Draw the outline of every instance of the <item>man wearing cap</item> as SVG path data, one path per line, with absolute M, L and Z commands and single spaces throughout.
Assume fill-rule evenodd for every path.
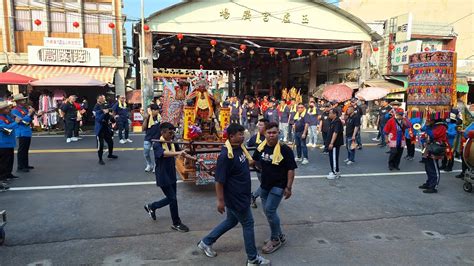
M 10 116 L 11 106 L 6 101 L 1 101 L 0 104 L 0 191 L 4 191 L 8 189 L 8 185 L 4 182 L 10 179 L 14 179 L 19 177 L 12 175 L 13 166 L 14 160 L 14 148 L 16 144 L 14 131 L 18 128 L 18 124 L 21 122 L 21 118 L 17 117 L 14 118 Z
M 384 129 L 387 122 L 391 117 L 390 116 L 390 112 L 392 108 L 388 103 L 386 99 L 382 99 L 381 104 L 381 105 L 378 116 L 377 124 L 379 129 L 380 141 L 379 146 L 384 147 L 386 146 L 385 138 L 384 133 Z
M 97 103 L 94 108 L 95 118 L 95 132 L 97 141 L 99 164 L 104 165 L 103 157 L 104 141 L 107 142 L 108 152 L 108 158 L 113 159 L 119 158 L 117 157 L 119 156 L 113 155 L 113 141 L 112 137 L 113 135 L 113 131 L 111 127 L 111 123 L 114 119 L 111 114 L 111 110 L 105 101 L 105 96 L 100 94 L 97 98 Z
M 400 162 L 403 152 L 405 144 L 405 130 L 409 127 L 407 122 L 404 117 L 404 110 L 400 108 L 397 108 L 395 117 L 388 120 L 384 128 L 384 132 L 387 139 L 386 140 L 390 148 L 390 154 L 388 164 L 390 170 L 400 170 L 399 166 Z
M 75 106 L 76 96 L 71 94 L 61 106 L 60 109 L 61 115 L 63 118 L 65 122 L 65 128 L 66 138 L 67 136 L 66 142 L 69 143 L 72 141 L 78 141 L 78 140 L 77 136 L 73 136 L 77 122 L 77 110 Z
M 119 96 L 119 97 L 118 101 L 112 106 L 113 113 L 114 111 L 116 121 L 118 126 L 120 143 L 124 144 L 128 142 L 130 143 L 133 142 L 129 137 L 129 121 L 128 123 L 129 116 L 129 112 L 126 101 L 124 96 Z
M 12 116 L 22 119 L 15 131 L 16 138 L 18 139 L 17 166 L 17 171 L 22 172 L 28 172 L 35 167 L 29 165 L 28 155 L 31 142 L 32 134 L 31 121 L 32 123 L 32 117 L 35 111 L 32 107 L 27 107 L 26 105 L 28 97 L 23 96 L 21 93 L 14 96 L 12 100 L 16 102 L 16 106 L 11 112 Z

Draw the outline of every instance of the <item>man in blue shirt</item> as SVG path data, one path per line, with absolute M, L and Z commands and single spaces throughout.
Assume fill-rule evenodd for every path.
M 96 135 L 98 151 L 99 164 L 104 165 L 103 157 L 104 141 L 107 143 L 108 151 L 108 158 L 112 159 L 116 159 L 119 157 L 113 154 L 113 131 L 111 127 L 111 124 L 114 120 L 110 113 L 111 112 L 105 100 L 105 96 L 100 94 L 97 98 L 97 103 L 95 106 L 93 111 L 95 115 L 95 125 L 94 130 Z
M 266 111 L 265 110 L 264 118 L 268 120 L 270 122 L 274 122 L 278 123 L 279 122 L 279 118 L 278 111 L 274 106 L 274 102 L 270 101 L 268 104 L 268 107 Z
M 308 158 L 308 152 L 306 144 L 306 139 L 308 135 L 309 125 L 309 116 L 307 113 L 307 111 L 302 103 L 299 103 L 297 107 L 297 112 L 293 118 L 294 120 L 294 124 L 293 126 L 295 134 L 294 133 L 296 148 L 297 146 L 297 156 L 296 161 L 302 161 L 303 166 L 304 165 L 309 163 Z
M 217 207 L 218 212 L 222 214 L 227 211 L 227 218 L 198 243 L 198 247 L 209 257 L 214 257 L 218 254 L 212 249 L 212 245 L 225 233 L 240 223 L 242 226 L 245 248 L 248 260 L 246 265 L 269 265 L 270 261 L 259 255 L 255 244 L 254 221 L 250 207 L 251 191 L 251 183 L 249 165 L 250 156 L 243 145 L 244 139 L 244 130 L 243 126 L 234 123 L 229 125 L 227 129 L 228 139 L 219 156 L 217 162 L 215 178 L 216 180 Z
M 119 137 L 120 141 L 118 141 L 122 144 L 129 142 L 129 143 L 133 142 L 129 137 L 129 121 L 128 123 L 129 116 L 129 112 L 126 101 L 124 96 L 119 96 L 119 98 L 117 102 L 112 106 L 112 109 L 115 114 L 115 119 L 116 119 L 119 132 Z
M 165 122 L 160 125 L 161 136 L 159 142 L 155 142 L 153 146 L 156 167 L 155 170 L 156 183 L 161 189 L 166 197 L 160 200 L 144 206 L 145 210 L 153 220 L 156 220 L 156 210 L 169 205 L 172 221 L 173 223 L 171 227 L 174 230 L 181 232 L 188 232 L 189 228 L 181 222 L 178 211 L 177 192 L 176 166 L 175 161 L 175 157 L 180 156 L 190 159 L 195 159 L 187 154 L 184 150 L 180 150 L 178 145 L 172 142 L 175 135 L 175 128 L 170 122 Z
M 19 95 L 14 95 L 13 99 L 16 103 L 16 107 L 11 111 L 12 116 L 20 118 L 21 122 L 18 124 L 18 128 L 15 130 L 15 134 L 18 140 L 17 165 L 17 171 L 22 172 L 28 172 L 35 167 L 29 166 L 29 160 L 28 155 L 30 147 L 32 135 L 32 130 L 31 126 L 32 118 L 35 110 L 32 108 L 26 105 L 28 97 L 23 96 L 23 94 L 17 94 Z
M 15 179 L 19 177 L 12 175 L 12 172 L 14 160 L 14 148 L 16 144 L 15 137 L 15 131 L 18 127 L 18 123 L 21 123 L 21 118 L 16 117 L 13 119 L 10 115 L 11 107 L 9 103 L 2 101 L 4 102 L 0 102 L 0 192 L 8 189 L 8 185 L 4 182 L 10 179 Z

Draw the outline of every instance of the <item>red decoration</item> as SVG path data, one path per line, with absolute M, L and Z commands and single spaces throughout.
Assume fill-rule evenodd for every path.
M 425 47 L 424 50 L 425 51 L 427 52 L 431 50 L 430 49 L 429 47 Z
M 115 24 L 112 22 L 111 21 L 108 25 L 108 26 L 110 29 L 114 29 L 115 28 Z
M 37 26 L 40 26 L 42 23 L 42 21 L 38 19 L 34 20 L 34 24 Z
M 393 51 L 395 49 L 395 45 L 393 44 L 394 43 L 390 44 L 388 48 L 389 48 L 390 51 Z
M 270 49 L 269 47 L 269 52 L 272 56 L 275 52 L 275 48 L 271 47 Z
M 299 56 L 301 56 L 303 53 L 302 49 L 297 49 L 296 54 Z
M 181 41 L 184 37 L 185 36 L 181 33 L 178 33 L 177 35 L 177 39 L 178 39 L 180 43 Z
M 329 52 L 330 51 L 326 49 L 322 51 L 322 55 L 324 56 L 328 56 Z
M 149 31 L 150 29 L 150 27 L 149 26 L 145 24 L 143 27 L 143 28 L 145 31 Z
M 243 52 L 245 52 L 246 48 L 247 48 L 245 44 L 241 44 L 240 46 L 240 50 Z
M 373 50 L 375 52 L 376 52 L 380 49 L 378 47 L 374 47 Z
M 80 26 L 79 22 L 75 21 L 75 23 L 74 21 L 72 25 L 74 26 L 72 27 L 78 28 Z
M 217 41 L 213 39 L 210 41 L 211 46 L 214 47 L 217 45 Z
M 352 56 L 352 55 L 354 52 L 354 50 L 352 49 L 348 49 L 347 52 L 348 55 L 351 56 Z

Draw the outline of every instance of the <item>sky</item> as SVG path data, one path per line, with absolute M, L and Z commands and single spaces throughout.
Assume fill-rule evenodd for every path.
M 141 13 L 141 0 L 123 0 L 124 6 L 123 12 L 127 17 L 127 21 L 125 25 L 127 34 L 127 46 L 131 46 L 132 42 L 131 41 L 131 30 L 132 24 L 137 22 L 129 20 L 135 20 L 140 19 Z M 148 17 L 150 14 L 172 5 L 182 1 L 176 0 L 144 0 L 145 9 L 145 17 Z

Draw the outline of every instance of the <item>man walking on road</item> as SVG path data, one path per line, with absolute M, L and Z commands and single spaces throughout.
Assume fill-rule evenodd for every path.
M 97 103 L 94 108 L 95 118 L 95 132 L 97 141 L 99 164 L 104 165 L 103 157 L 104 141 L 107 142 L 108 152 L 108 158 L 113 159 L 119 158 L 117 157 L 119 156 L 113 155 L 113 131 L 111 127 L 111 122 L 113 122 L 113 118 L 111 115 L 111 111 L 108 106 L 105 102 L 105 95 L 99 95 L 97 99 Z
M 112 109 L 115 114 L 115 118 L 118 126 L 120 143 L 124 144 L 128 142 L 130 143 L 133 142 L 129 137 L 129 121 L 128 123 L 129 116 L 129 112 L 126 101 L 124 96 L 120 96 L 117 102 L 113 105 Z
M 13 166 L 14 162 L 14 149 L 16 144 L 15 137 L 15 131 L 18 127 L 18 123 L 22 122 L 20 117 L 15 117 L 14 119 L 10 116 L 11 106 L 6 102 L 0 100 L 0 192 L 9 189 L 8 185 L 5 182 L 9 179 L 15 179 L 19 177 L 12 175 Z
M 359 132 L 361 124 L 360 117 L 355 111 L 354 107 L 350 106 L 347 111 L 346 128 L 346 146 L 348 155 L 344 162 L 348 165 L 352 165 L 355 161 L 355 156 L 357 145 L 358 147 L 357 140 L 357 136 Z
M 331 120 L 326 145 L 328 148 L 330 165 L 331 167 L 331 172 L 328 174 L 327 179 L 335 179 L 340 177 L 339 166 L 339 158 L 340 146 L 344 145 L 343 134 L 343 126 L 341 121 L 339 117 L 340 116 L 339 109 L 334 108 L 329 111 L 329 117 Z
M 388 164 L 390 170 L 400 170 L 399 166 L 405 145 L 405 131 L 408 127 L 408 123 L 404 120 L 404 109 L 398 108 L 394 117 L 388 120 L 384 128 L 384 133 L 387 139 L 388 144 L 390 148 L 390 154 Z
M 247 265 L 269 265 L 270 261 L 259 255 L 255 244 L 254 221 L 250 207 L 251 191 L 251 183 L 249 165 L 252 160 L 250 155 L 243 145 L 244 139 L 244 128 L 238 124 L 230 124 L 227 130 L 228 138 L 218 158 L 215 178 L 216 178 L 217 209 L 220 214 L 227 212 L 227 217 L 205 237 L 198 243 L 198 248 L 202 250 L 207 257 L 214 257 L 218 254 L 212 249 L 212 245 L 225 233 L 240 223 L 242 226 L 245 248 L 247 255 Z
M 77 119 L 77 112 L 78 112 L 75 106 L 76 96 L 72 95 L 67 98 L 67 99 L 62 105 L 60 108 L 61 115 L 63 118 L 65 122 L 65 126 L 66 138 L 67 136 L 66 142 L 69 143 L 72 141 L 78 141 L 78 137 L 74 135 Z
M 247 142 L 247 147 L 258 147 L 265 139 L 265 130 L 266 126 L 269 122 L 267 119 L 263 118 L 261 119 L 260 119 L 257 125 L 258 129 L 258 133 L 250 138 Z M 252 193 L 251 202 L 251 207 L 253 208 L 257 208 L 256 199 L 261 196 L 260 195 L 260 187 L 258 187 L 256 191 Z M 257 169 L 257 176 L 260 183 L 261 180 L 261 174 L 260 170 Z
M 260 185 L 262 205 L 271 230 L 271 236 L 269 240 L 265 242 L 261 252 L 268 254 L 272 253 L 281 247 L 286 242 L 286 238 L 282 231 L 279 217 L 277 211 L 282 198 L 289 199 L 292 194 L 292 187 L 295 174 L 296 164 L 293 152 L 287 145 L 280 143 L 278 139 L 279 131 L 278 124 L 270 122 L 266 126 L 265 141 L 260 144 L 253 156 L 254 161 L 258 164 L 262 172 L 261 187 Z
M 151 158 L 150 153 L 151 155 L 152 144 L 151 139 L 159 139 L 160 135 L 160 128 L 161 117 L 159 113 L 159 106 L 156 104 L 151 104 L 147 110 L 147 114 L 145 114 L 142 127 L 143 132 L 145 132 L 144 143 L 144 156 L 146 164 L 145 172 L 155 171 L 155 165 Z

